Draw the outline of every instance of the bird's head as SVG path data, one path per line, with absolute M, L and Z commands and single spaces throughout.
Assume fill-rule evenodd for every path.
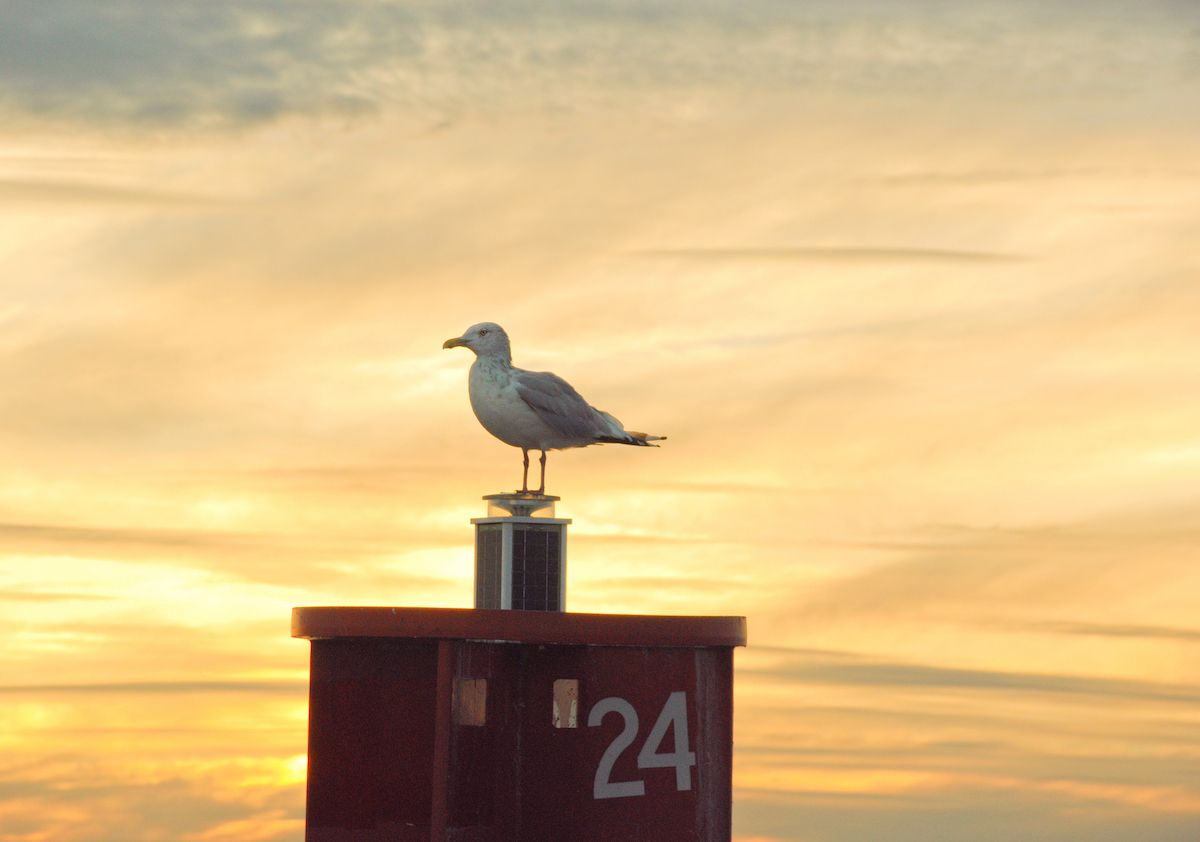
M 494 323 L 479 323 L 471 327 L 459 337 L 450 339 L 443 344 L 443 348 L 465 347 L 471 350 L 479 357 L 489 356 L 502 358 L 507 360 L 511 360 L 511 350 L 508 336 L 502 327 Z

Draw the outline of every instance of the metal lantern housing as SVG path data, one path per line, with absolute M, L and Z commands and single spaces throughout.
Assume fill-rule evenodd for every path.
M 476 529 L 475 552 L 475 608 L 565 612 L 566 594 L 566 527 L 572 520 L 554 518 L 555 503 L 561 498 L 552 496 L 515 494 L 491 494 L 483 498 L 488 502 L 488 517 L 471 519 Z

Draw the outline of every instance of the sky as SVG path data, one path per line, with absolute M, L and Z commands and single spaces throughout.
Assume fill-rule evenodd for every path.
M 293 605 L 471 605 L 471 518 L 486 514 L 481 496 L 517 487 L 520 455 L 481 429 L 467 404 L 469 352 L 440 345 L 481 320 L 507 328 L 518 367 L 554 371 L 631 428 L 669 437 L 660 449 L 601 447 L 550 453 L 547 482 L 570 526 L 569 611 L 746 615 L 751 645 L 737 653 L 733 837 L 740 842 L 1191 842 L 1200 836 L 1200 15 L 1193 2 L 962 0 L 394 2 L 390 0 L 0 0 L 0 842 L 298 842 L 302 837 L 308 643 L 287 636 Z

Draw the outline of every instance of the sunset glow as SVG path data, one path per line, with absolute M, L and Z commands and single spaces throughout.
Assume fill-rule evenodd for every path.
M 546 480 L 570 526 L 569 611 L 747 615 L 751 646 L 737 652 L 734 835 L 739 842 L 1193 842 L 1200 837 L 1200 80 L 1200 12 L 1186 3 L 817 2 L 394 2 L 390 0 L 0 0 L 0 748 L 0 842 L 298 842 L 303 836 L 308 643 L 289 638 L 290 608 L 302 605 L 470 606 L 472 518 L 486 513 L 480 496 L 518 487 L 521 455 L 480 428 L 466 400 L 469 354 L 440 347 L 478 321 L 505 326 L 518 367 L 560 374 L 630 428 L 668 436 L 660 449 L 607 447 L 550 453 Z

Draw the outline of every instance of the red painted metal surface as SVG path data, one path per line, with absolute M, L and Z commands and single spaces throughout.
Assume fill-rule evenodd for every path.
M 728 842 L 730 835 L 732 727 L 732 648 L 745 642 L 744 618 L 650 617 L 440 609 L 307 609 L 294 611 L 293 634 L 312 639 L 307 842 L 409 842 Z M 564 679 L 577 682 L 576 727 L 554 727 L 554 683 Z M 584 641 L 589 632 L 602 639 L 597 644 Z
M 654 646 L 743 646 L 747 643 L 745 617 L 620 615 L 477 609 L 360 607 L 299 607 L 293 609 L 291 636 L 310 639 L 367 637 L 495 640 L 529 643 Z
M 434 750 L 431 780 L 431 839 L 441 840 L 446 838 L 449 819 L 448 814 L 451 734 L 453 723 L 451 719 L 454 681 L 454 645 L 451 640 L 439 640 L 436 680 L 436 697 L 434 731 Z

